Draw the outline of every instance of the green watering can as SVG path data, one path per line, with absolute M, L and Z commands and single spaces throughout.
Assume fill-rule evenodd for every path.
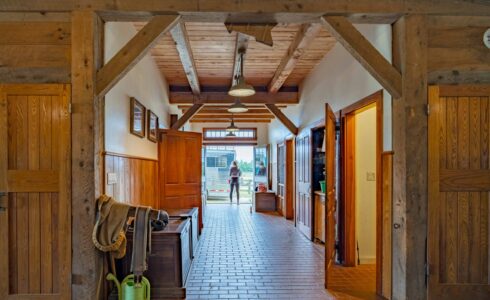
M 114 281 L 117 287 L 118 293 L 118 300 L 150 300 L 150 283 L 146 277 L 142 276 L 141 282 L 137 283 L 134 280 L 134 276 L 135 275 L 131 274 L 125 277 L 121 284 L 116 277 L 111 273 L 109 273 L 106 278 L 106 279 L 110 281 Z

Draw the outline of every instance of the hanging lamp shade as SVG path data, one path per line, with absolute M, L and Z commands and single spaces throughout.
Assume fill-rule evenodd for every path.
M 228 92 L 229 95 L 235 97 L 246 97 L 251 96 L 255 94 L 255 91 L 253 87 L 245 82 L 245 78 L 241 75 L 240 75 L 237 80 L 236 84 L 232 86 Z
M 245 105 L 241 103 L 239 99 L 235 99 L 235 103 L 231 105 L 228 109 L 228 112 L 233 113 L 243 113 L 248 111 L 248 109 Z
M 227 127 L 226 130 L 229 134 L 230 132 L 233 133 L 239 130 L 239 129 L 236 125 L 235 127 L 234 121 L 232 118 L 230 126 Z
M 237 136 L 233 133 L 235 132 L 230 131 L 226 134 L 226 137 L 235 137 Z

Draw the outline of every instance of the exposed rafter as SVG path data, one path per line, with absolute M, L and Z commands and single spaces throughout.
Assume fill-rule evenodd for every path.
M 113 58 L 96 73 L 96 96 L 104 96 L 119 80 L 131 70 L 133 66 L 137 64 L 157 42 L 160 37 L 173 27 L 175 23 L 179 20 L 180 16 L 176 15 L 163 15 L 153 17 L 150 22 L 146 25 L 124 46 L 116 53 Z
M 178 130 L 201 109 L 203 105 L 201 104 L 194 104 L 182 117 L 177 120 L 177 122 L 172 125 L 171 128 L 172 129 Z
M 273 104 L 266 104 L 266 106 L 278 119 L 292 134 L 297 135 L 298 133 L 298 129 L 295 124 L 291 121 L 287 117 L 282 111 Z
M 378 51 L 345 17 L 339 16 L 324 16 L 322 19 L 323 23 L 327 29 L 364 68 L 395 98 L 401 97 L 402 89 L 402 79 L 401 75 L 391 63 L 386 60 Z
M 321 29 L 321 25 L 317 24 L 302 24 L 294 39 L 291 43 L 286 55 L 282 59 L 268 87 L 269 92 L 275 93 L 280 89 L 286 80 L 294 69 L 299 59 L 316 36 Z
M 227 91 L 205 91 L 201 90 L 201 95 L 195 95 L 188 91 L 170 91 L 170 96 L 169 98 L 170 104 L 213 104 L 211 103 L 220 104 L 229 104 L 234 103 L 235 99 L 234 97 L 228 95 Z M 240 99 L 241 103 L 266 104 L 297 104 L 299 100 L 297 91 L 272 93 L 259 91 L 254 95 Z
M 230 123 L 230 119 L 216 119 L 214 118 L 210 119 L 206 119 L 194 118 L 190 120 L 190 123 Z M 238 119 L 233 121 L 235 122 L 233 123 L 269 123 L 272 121 L 269 119 Z
M 200 113 L 195 114 L 194 118 L 217 118 L 215 119 L 224 118 L 230 119 L 232 118 L 236 120 L 241 119 L 274 119 L 274 115 L 270 114 L 249 114 L 245 113 L 231 114 L 232 113 L 224 114 L 210 114 L 202 113 L 202 111 L 198 112 Z
M 190 86 L 194 94 L 200 94 L 200 86 L 196 68 L 192 51 L 187 32 L 184 22 L 181 21 L 174 26 L 170 32 L 175 43 L 184 70 Z

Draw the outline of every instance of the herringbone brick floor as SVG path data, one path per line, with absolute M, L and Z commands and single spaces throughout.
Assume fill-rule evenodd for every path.
M 336 291 L 326 291 L 323 286 L 324 278 L 324 263 L 323 248 L 309 241 L 298 232 L 292 223 L 277 215 L 257 213 L 250 214 L 249 205 L 216 205 L 207 205 L 204 233 L 201 239 L 198 255 L 194 260 L 187 282 L 187 299 L 327 299 L 358 299 Z M 355 279 L 350 273 L 347 281 L 355 283 Z

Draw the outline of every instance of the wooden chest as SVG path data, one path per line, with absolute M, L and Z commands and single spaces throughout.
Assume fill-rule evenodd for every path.
M 170 218 L 189 218 L 191 223 L 191 257 L 194 258 L 196 254 L 199 241 L 199 209 L 196 207 L 192 208 L 174 209 L 162 209 L 169 214 Z
M 276 211 L 276 196 L 274 192 L 268 191 L 270 192 L 255 192 L 255 211 L 260 212 L 272 211 Z
M 151 248 L 151 254 L 148 259 L 148 270 L 143 275 L 149 279 L 151 286 L 151 299 L 184 299 L 186 296 L 185 287 L 185 283 L 191 264 L 191 252 L 190 248 L 191 238 L 190 232 L 191 224 L 190 219 L 170 219 L 166 228 L 162 231 L 152 233 Z M 120 265 L 121 269 L 117 274 L 123 278 L 130 273 L 132 245 L 132 232 L 128 232 L 127 237 L 127 252 Z

